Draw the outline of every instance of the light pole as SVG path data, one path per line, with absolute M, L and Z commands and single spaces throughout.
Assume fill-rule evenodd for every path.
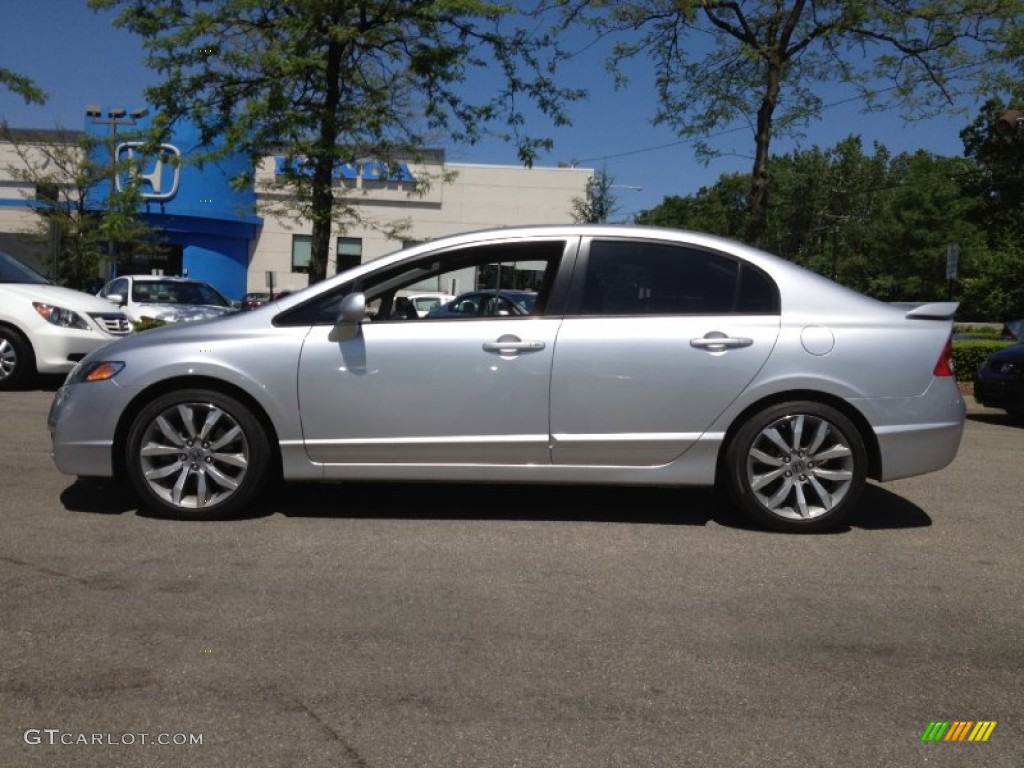
M 1001 134 L 1006 134 L 1020 129 L 1024 122 L 1024 112 L 1017 110 L 1009 110 L 996 122 L 995 131 Z
M 109 125 L 108 146 L 110 161 L 110 184 L 108 196 L 108 215 L 113 213 L 117 172 L 116 143 L 117 130 L 119 126 L 135 126 L 140 119 L 148 115 L 148 109 L 140 108 L 129 111 L 123 108 L 108 108 L 105 114 L 99 105 L 90 104 L 86 106 L 86 115 L 94 125 Z M 111 277 L 118 277 L 118 267 L 115 241 L 112 232 L 108 240 L 108 257 L 110 261 Z

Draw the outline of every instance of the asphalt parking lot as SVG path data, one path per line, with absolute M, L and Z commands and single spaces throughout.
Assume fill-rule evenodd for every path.
M 512 488 L 489 486 L 290 486 L 275 492 L 262 515 L 228 523 L 178 523 L 140 515 L 127 494 L 81 486 L 52 467 L 45 421 L 53 388 L 0 394 L 0 606 L 0 766 L 351 766 L 361 768 L 743 766 L 1014 766 L 1024 765 L 1024 588 L 1022 463 L 1024 428 L 995 411 L 972 407 L 960 455 L 941 473 L 870 488 L 847 529 L 826 536 L 793 536 L 756 531 L 704 491 Z M 925 730 L 935 721 L 996 722 L 986 742 L 921 742 Z

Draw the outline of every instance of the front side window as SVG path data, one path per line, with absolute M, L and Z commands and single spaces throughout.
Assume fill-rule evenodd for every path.
M 773 314 L 778 312 L 777 291 L 767 276 L 752 266 L 715 252 L 672 244 L 623 240 L 595 240 L 590 245 L 580 313 L 584 315 L 721 314 L 726 313 Z
M 548 240 L 489 244 L 459 248 L 443 252 L 423 255 L 414 261 L 380 269 L 355 281 L 349 282 L 308 304 L 300 306 L 278 317 L 276 324 L 322 324 L 335 322 L 342 298 L 349 293 L 360 291 L 365 295 L 369 321 L 430 321 L 456 318 L 530 316 L 544 313 L 544 303 L 565 249 L 564 240 Z M 455 298 L 446 304 L 439 303 L 422 316 L 409 297 L 426 290 L 437 290 L 438 286 L 445 286 Z M 480 311 L 489 307 L 494 311 L 487 313 Z
M 129 281 L 124 278 L 119 278 L 112 281 L 105 287 L 101 293 L 101 296 L 105 297 L 111 295 L 119 295 L 127 299 L 129 292 Z

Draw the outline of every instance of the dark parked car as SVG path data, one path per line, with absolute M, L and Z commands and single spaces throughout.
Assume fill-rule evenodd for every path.
M 974 373 L 974 399 L 983 406 L 1001 409 L 1018 418 L 1024 418 L 1024 342 L 994 352 Z
M 538 294 L 533 291 L 502 289 L 466 292 L 458 296 L 453 300 L 429 311 L 426 316 L 430 318 L 443 317 L 524 316 L 531 314 Z

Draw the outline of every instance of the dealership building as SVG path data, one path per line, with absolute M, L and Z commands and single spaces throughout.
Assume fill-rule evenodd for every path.
M 133 159 L 138 165 L 134 180 L 141 191 L 140 217 L 160 236 L 160 248 L 137 244 L 118 255 L 116 267 L 106 263 L 104 272 L 179 274 L 209 282 L 234 300 L 248 292 L 265 291 L 271 279 L 275 290 L 294 290 L 307 285 L 312 227 L 293 207 L 287 189 L 277 184 L 285 158 L 268 155 L 257 165 L 254 184 L 239 190 L 230 181 L 247 168 L 245 156 L 237 155 L 212 163 L 190 163 L 199 141 L 194 129 L 180 126 L 157 153 L 143 156 L 141 142 L 133 141 L 127 127 L 145 128 L 146 112 L 89 107 L 84 132 L 97 140 L 97 162 L 108 165 L 112 154 L 120 166 Z M 443 150 L 425 150 L 404 162 L 385 164 L 371 158 L 335 169 L 335 191 L 355 212 L 359 223 L 338 221 L 332 231 L 328 276 L 413 243 L 460 232 L 502 226 L 573 222 L 574 200 L 583 198 L 595 170 L 576 167 L 526 167 L 447 162 Z M 75 148 L 83 132 L 11 129 L 9 138 L 0 139 L 0 248 L 51 273 L 59 244 L 40 237 L 40 219 L 35 210 L 54 198 L 54 184 L 70 186 L 47 156 L 56 147 Z M 85 208 L 104 211 L 113 191 L 129 181 L 123 173 L 87 191 Z M 383 233 L 400 227 L 400 239 L 392 239 Z M 21 170 L 34 165 L 33 182 Z

